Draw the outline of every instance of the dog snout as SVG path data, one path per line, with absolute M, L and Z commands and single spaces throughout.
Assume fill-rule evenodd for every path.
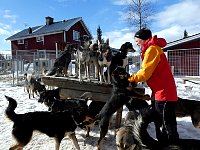
M 45 101 L 43 99 L 39 99 L 38 101 L 39 103 L 43 103 Z
M 95 122 L 94 119 L 89 116 L 86 116 L 83 122 L 79 124 L 79 127 L 83 129 L 87 129 L 87 126 L 89 126 Z

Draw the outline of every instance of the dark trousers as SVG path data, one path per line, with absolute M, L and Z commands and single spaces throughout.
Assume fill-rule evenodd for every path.
M 155 100 L 154 102 L 153 100 L 153 108 L 158 115 L 158 118 L 156 122 L 157 126 L 160 126 L 160 132 L 157 132 L 156 134 L 158 141 L 159 141 L 165 144 L 175 144 L 177 143 L 179 139 L 179 135 L 177 131 L 177 126 L 175 110 L 175 106 L 176 102 L 168 101 L 160 102 Z

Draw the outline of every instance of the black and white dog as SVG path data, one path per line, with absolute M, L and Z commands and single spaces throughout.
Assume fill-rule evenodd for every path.
M 60 88 L 56 88 L 58 89 L 51 90 L 47 90 L 41 93 L 38 102 L 43 103 L 47 106 L 49 111 L 53 111 L 55 112 L 69 110 L 69 111 L 74 110 L 87 110 L 87 118 L 84 122 L 84 123 L 80 125 L 81 128 L 85 128 L 87 132 L 86 135 L 87 138 L 89 135 L 90 129 L 94 126 L 94 122 L 92 122 L 92 121 L 97 114 L 99 113 L 103 106 L 104 106 L 105 102 L 93 101 L 88 105 L 88 100 L 91 96 L 92 97 L 90 92 L 86 92 L 82 94 L 79 98 L 71 98 L 64 100 L 60 100 L 60 96 L 59 91 L 60 93 Z M 91 122 L 93 123 L 90 123 Z
M 117 66 L 121 66 L 125 68 L 128 62 L 127 57 L 127 55 L 129 51 L 133 51 L 134 49 L 132 43 L 128 42 L 124 42 L 126 43 L 122 44 L 119 50 L 119 52 L 118 52 L 112 56 L 112 59 L 110 67 L 110 72 L 112 73 Z
M 98 141 L 98 150 L 101 150 L 103 140 L 107 133 L 110 119 L 114 113 L 131 99 L 129 96 L 130 94 L 129 88 L 129 83 L 128 79 L 129 75 L 123 67 L 118 67 L 113 71 L 112 75 L 113 85 L 113 89 L 112 94 L 110 98 L 106 103 L 100 112 L 95 118 L 95 120 L 100 120 L 100 125 L 99 123 L 100 129 L 100 137 Z
M 60 97 L 60 88 L 58 88 L 56 89 L 43 91 L 40 95 L 38 102 L 43 103 L 50 109 L 47 110 L 56 112 L 60 111 L 71 110 L 76 109 L 74 110 L 80 109 L 87 110 L 88 112 L 88 108 L 87 101 L 91 94 L 88 92 L 86 92 L 83 94 L 78 98 L 70 98 L 61 100 Z
M 18 114 L 14 111 L 17 106 L 17 102 L 13 98 L 6 96 L 5 96 L 8 101 L 9 101 L 9 105 L 5 111 L 6 116 L 12 121 L 14 122 L 12 133 L 13 137 L 15 138 L 17 143 L 9 149 L 15 150 L 13 149 L 21 149 L 29 143 L 31 139 L 34 130 L 35 131 L 36 130 L 49 136 L 50 137 L 54 137 L 56 142 L 55 145 L 55 149 L 58 150 L 62 139 L 66 136 L 64 135 L 69 135 L 69 137 L 73 142 L 77 150 L 81 150 L 80 149 L 77 139 L 75 135 L 75 130 L 78 126 L 80 124 L 86 119 L 86 114 L 84 113 L 88 111 L 84 111 L 77 110 L 69 111 L 54 112 L 44 111 L 40 111 L 30 112 L 22 114 Z
M 109 70 L 110 74 L 111 75 L 114 70 L 115 70 L 117 66 L 120 66 L 125 68 L 128 64 L 128 60 L 127 55 L 129 51 L 133 51 L 134 50 L 131 42 L 124 42 L 126 43 L 122 44 L 119 50 L 120 51 L 114 52 L 113 50 L 111 63 L 109 68 L 110 70 L 107 69 L 104 74 L 106 77 L 107 79 L 107 73 Z

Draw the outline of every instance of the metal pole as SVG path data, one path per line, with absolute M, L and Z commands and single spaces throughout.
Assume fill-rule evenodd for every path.
M 13 87 L 14 85 L 14 71 L 12 71 L 13 77 Z
M 56 41 L 56 58 L 58 58 L 58 45 Z
M 38 67 L 37 74 L 35 75 L 40 76 L 41 65 L 40 62 L 41 64 L 40 59 L 40 51 L 37 51 L 38 63 Z
M 12 69 L 13 81 L 13 85 L 11 86 L 14 86 L 14 77 L 15 67 L 13 59 L 12 59 L 11 63 L 12 61 L 11 65 L 12 63 L 12 68 L 11 71 Z
M 18 84 L 18 71 L 19 67 L 18 54 L 18 50 L 16 50 L 16 55 L 17 67 L 16 65 L 17 69 L 16 67 L 17 71 L 16 73 L 17 73 L 16 79 L 17 81 L 17 86 Z

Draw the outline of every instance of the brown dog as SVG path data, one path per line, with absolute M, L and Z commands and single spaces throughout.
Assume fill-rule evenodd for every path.
M 190 116 L 193 124 L 195 128 L 200 129 L 200 101 L 195 100 L 185 99 L 179 97 L 178 100 L 178 101 L 175 108 L 176 112 L 176 116 L 179 117 L 181 117 Z

